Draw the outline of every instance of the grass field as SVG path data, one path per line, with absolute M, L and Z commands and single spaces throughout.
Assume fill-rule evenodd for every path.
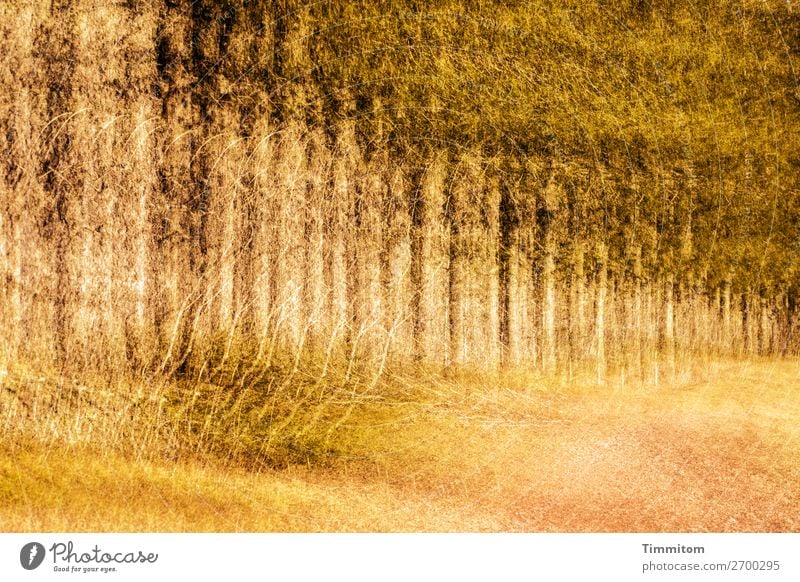
M 529 376 L 500 376 L 491 382 L 478 378 L 441 378 L 415 390 L 413 398 L 363 398 L 340 417 L 326 457 L 259 466 L 224 460 L 224 455 L 144 455 L 134 446 L 98 446 L 92 439 L 39 438 L 16 435 L 7 407 L 0 458 L 0 531 L 549 531 L 566 532 L 693 531 L 800 532 L 800 367 L 796 361 L 764 361 L 708 363 L 659 385 L 615 381 L 601 387 L 585 382 Z

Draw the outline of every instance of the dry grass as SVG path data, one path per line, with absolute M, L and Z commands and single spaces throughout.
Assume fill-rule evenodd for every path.
M 281 469 L 247 470 L 214 457 L 182 454 L 176 462 L 93 445 L 13 439 L 6 433 L 0 460 L 0 531 L 588 531 L 800 531 L 800 398 L 800 369 L 795 361 L 713 362 L 661 385 L 610 383 L 601 389 L 587 382 L 525 376 L 502 376 L 489 383 L 477 377 L 439 378 L 413 386 L 386 385 L 383 398 L 365 399 L 338 423 L 328 446 L 336 455 L 327 462 L 297 462 Z

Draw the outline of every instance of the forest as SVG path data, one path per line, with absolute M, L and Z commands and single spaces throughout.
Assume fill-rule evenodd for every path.
M 389 0 L 0 0 L 0 430 L 6 452 L 24 441 L 105 447 L 140 460 L 226 459 L 244 469 L 325 466 L 364 455 L 363 423 L 397 423 L 397 406 L 463 406 L 470 388 L 503 381 L 516 392 L 533 383 L 549 407 L 565 386 L 584 386 L 589 399 L 628 389 L 686 385 L 721 362 L 776 362 L 793 382 L 800 343 L 800 87 L 800 14 L 789 0 L 543 0 L 531 1 Z M 527 418 L 520 402 L 492 403 L 492 411 Z M 800 528 L 796 511 L 779 527 Z

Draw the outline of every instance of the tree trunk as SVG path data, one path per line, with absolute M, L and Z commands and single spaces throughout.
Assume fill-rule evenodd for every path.
M 664 354 L 666 361 L 667 368 L 671 375 L 674 375 L 675 361 L 675 331 L 674 327 L 675 323 L 674 292 L 674 275 L 668 275 L 665 287 L 664 308 Z
M 580 361 L 585 357 L 586 327 L 586 290 L 584 261 L 585 249 L 582 243 L 577 243 L 574 248 L 573 261 L 573 270 L 570 288 L 572 305 L 570 310 L 571 332 L 571 359 L 574 364 Z
M 542 358 L 543 368 L 546 372 L 554 372 L 556 364 L 556 325 L 555 268 L 553 242 L 551 240 L 546 243 L 546 248 L 544 262 L 543 279 L 544 295 L 542 319 L 543 321 L 544 341 Z
M 598 384 L 604 384 L 606 379 L 606 353 L 605 349 L 606 331 L 605 325 L 606 313 L 607 281 L 607 250 L 605 244 L 601 242 L 597 245 L 598 262 L 597 295 L 596 299 L 595 322 L 596 364 L 596 375 Z
M 414 271 L 417 296 L 415 312 L 415 340 L 417 347 L 417 357 L 423 360 L 445 364 L 449 359 L 448 348 L 449 340 L 447 312 L 449 246 L 448 239 L 449 234 L 444 218 L 444 197 L 445 161 L 441 155 L 437 155 L 423 174 L 420 186 L 420 198 L 415 209 L 415 252 L 412 253 L 417 265 Z

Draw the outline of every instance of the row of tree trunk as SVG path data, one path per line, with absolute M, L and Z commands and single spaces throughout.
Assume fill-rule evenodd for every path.
M 403 164 L 378 147 L 368 153 L 360 147 L 351 120 L 316 128 L 297 115 L 276 114 L 266 88 L 254 87 L 246 100 L 232 100 L 228 89 L 235 63 L 217 67 L 235 25 L 216 14 L 194 14 L 188 5 L 162 9 L 158 15 L 116 4 L 78 1 L 3 4 L 0 109 L 0 359 L 88 368 L 180 371 L 244 352 L 264 362 L 287 354 L 354 361 L 421 361 L 436 365 L 537 367 L 547 371 L 590 362 L 602 382 L 608 364 L 648 374 L 649 362 L 686 353 L 784 353 L 798 350 L 794 304 L 789 298 L 683 285 L 673 276 L 616 272 L 604 241 L 566 241 L 535 211 L 541 192 L 527 191 L 489 171 L 479 151 L 431 152 L 424 164 Z M 271 36 L 303 33 L 259 28 L 265 44 Z

